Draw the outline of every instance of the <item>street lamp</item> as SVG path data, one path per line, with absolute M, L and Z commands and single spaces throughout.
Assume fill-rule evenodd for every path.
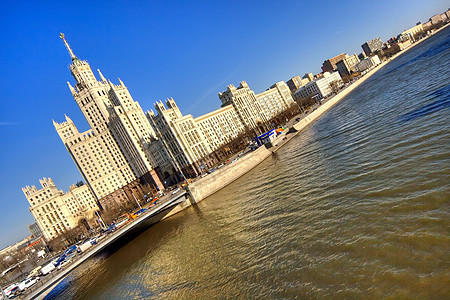
M 138 205 L 141 210 L 142 208 L 141 206 L 134 195 L 132 187 L 130 190 L 132 195 L 134 199 Z

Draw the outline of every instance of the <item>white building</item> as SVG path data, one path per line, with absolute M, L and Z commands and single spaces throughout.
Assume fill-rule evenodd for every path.
M 29 209 L 35 219 L 37 224 L 42 232 L 45 239 L 48 241 L 57 237 L 64 232 L 74 228 L 79 225 L 86 226 L 87 229 L 96 222 L 95 212 L 99 210 L 95 197 L 91 192 L 88 186 L 83 184 L 82 186 L 71 185 L 69 192 L 65 193 L 58 189 L 51 178 L 44 178 L 39 181 L 42 187 L 40 190 L 33 186 L 28 186 L 22 189 L 30 205 Z
M 154 158 L 160 174 L 166 179 L 176 171 L 173 165 L 176 164 L 188 174 L 197 175 L 213 165 L 215 158 L 212 153 L 236 138 L 246 130 L 258 129 L 261 122 L 266 122 L 294 104 L 293 100 L 288 87 L 285 82 L 278 82 L 269 89 L 256 95 L 248 86 L 244 80 L 238 88 L 230 84 L 225 92 L 218 94 L 223 103 L 222 108 L 196 118 L 191 115 L 183 115 L 173 99 L 168 99 L 166 103 L 167 107 L 160 101 L 155 104 L 156 113 L 152 111 L 147 112 L 147 116 L 158 135 L 158 139 L 149 144 L 149 150 Z
M 163 164 L 158 166 L 166 178 L 176 171 L 172 167 L 176 167 L 182 170 L 184 176 L 197 176 L 200 172 L 200 165 L 205 163 L 209 165 L 209 160 L 207 157 L 211 152 L 209 145 L 201 130 L 197 125 L 192 115 L 183 116 L 180 111 L 174 100 L 171 98 L 166 101 L 167 108 L 161 101 L 154 104 L 157 114 L 152 110 L 147 112 L 147 117 L 154 127 L 161 141 L 155 145 L 151 146 L 152 151 L 158 153 L 159 161 Z M 168 159 L 171 163 L 171 166 L 165 163 Z
M 217 150 L 220 146 L 237 137 L 245 128 L 233 106 L 229 105 L 196 118 L 195 121 L 205 137 L 210 147 L 211 151 Z
M 255 93 L 251 90 L 246 82 L 242 81 L 237 89 L 232 83 L 227 88 L 227 90 L 218 94 L 220 99 L 222 102 L 222 108 L 228 105 L 232 105 L 236 112 L 242 124 L 246 127 L 252 129 L 258 128 L 259 124 L 264 123 L 270 119 L 265 115 L 264 111 L 256 97 Z
M 341 77 L 338 72 L 329 73 L 325 72 L 322 77 L 314 80 L 310 82 L 303 86 L 295 92 L 293 96 L 296 101 L 307 98 L 312 97 L 316 97 L 317 99 L 321 99 L 327 96 L 333 92 L 335 88 L 342 86 L 343 83 Z
M 362 72 L 370 69 L 376 66 L 381 63 L 381 62 L 378 56 L 377 55 L 373 55 L 375 56 L 368 57 L 362 60 L 357 64 L 356 63 L 355 67 L 358 72 Z
M 266 118 L 270 119 L 276 116 L 286 110 L 294 104 L 294 100 L 286 83 L 282 81 L 275 83 L 270 89 L 256 95 L 256 97 L 260 105 L 264 112 Z
M 162 189 L 162 185 L 151 164 L 152 159 L 145 150 L 155 134 L 138 103 L 133 100 L 125 85 L 119 78 L 120 85 L 115 85 L 105 79 L 102 73 L 98 70 L 101 81 L 97 81 L 87 61 L 78 60 L 62 34 L 60 36 L 69 52 L 72 62 L 70 69 L 72 74 L 76 81 L 75 87 L 68 83 L 71 92 L 75 100 L 86 119 L 91 129 L 85 132 L 80 133 L 73 122 L 66 115 L 66 121 L 62 123 L 53 122 L 58 133 L 81 173 L 102 206 L 111 207 L 130 200 L 131 195 L 126 193 L 126 188 L 138 188 L 138 178 L 150 178 L 151 185 Z

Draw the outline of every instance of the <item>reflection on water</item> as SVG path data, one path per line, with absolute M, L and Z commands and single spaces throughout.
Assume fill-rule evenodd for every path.
M 207 299 L 213 298 L 256 299 L 262 298 L 365 299 L 393 298 L 444 299 L 450 297 L 449 239 L 449 200 L 450 148 L 448 111 L 444 109 L 426 109 L 448 101 L 449 65 L 449 48 L 442 49 L 442 44 L 448 44 L 449 34 L 447 29 L 403 55 L 376 74 L 320 119 L 298 135 L 278 153 L 231 185 L 192 208 L 158 224 L 103 256 L 95 257 L 70 277 L 70 287 L 55 298 L 68 299 Z M 421 63 L 406 63 L 419 56 Z M 409 115 L 408 122 L 399 122 L 399 118 Z M 432 55 L 425 54 L 431 50 L 437 52 Z

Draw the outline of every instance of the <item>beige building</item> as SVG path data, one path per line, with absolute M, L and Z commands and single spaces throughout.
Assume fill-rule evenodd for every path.
M 64 232 L 74 228 L 79 225 L 86 226 L 87 229 L 96 222 L 95 212 L 99 210 L 95 197 L 91 192 L 87 185 L 71 186 L 69 192 L 65 193 L 57 188 L 52 179 L 48 178 L 39 179 L 42 188 L 38 189 L 34 186 L 28 186 L 22 189 L 30 205 L 29 209 L 36 221 L 46 240 L 48 241 L 57 237 Z
M 338 72 L 328 73 L 330 72 L 325 72 L 321 77 L 312 81 L 299 89 L 294 95 L 294 99 L 297 101 L 311 97 L 315 97 L 318 100 L 323 98 L 327 96 L 332 93 L 335 88 L 340 87 L 343 83 L 341 77 Z
M 102 73 L 98 70 L 101 81 L 97 81 L 88 62 L 78 59 L 75 55 L 62 34 L 62 39 L 70 55 L 72 62 L 70 70 L 77 83 L 74 87 L 68 82 L 68 85 L 73 97 L 86 119 L 91 129 L 85 132 L 80 133 L 73 122 L 67 116 L 65 122 L 59 123 L 53 121 L 55 128 L 84 178 L 101 204 L 104 208 L 116 206 L 128 201 L 134 201 L 134 195 L 131 189 L 138 189 L 139 194 L 143 193 L 140 183 L 145 182 L 149 188 L 163 187 L 151 164 L 152 159 L 147 152 L 148 144 L 153 139 L 155 134 L 137 101 L 133 100 L 125 85 L 119 78 L 120 85 L 115 85 L 105 79 Z
M 263 92 L 256 95 L 258 101 L 263 110 L 266 117 L 270 119 L 276 116 L 286 110 L 295 103 L 293 99 L 289 89 L 286 83 L 282 81 L 280 81 L 271 86 L 269 89 Z
M 336 66 L 338 71 L 341 76 L 349 75 L 353 73 L 356 69 L 355 70 L 355 65 L 360 61 L 358 55 L 356 54 L 350 56 L 346 54 L 344 58 L 340 61 L 336 63 Z
M 183 115 L 173 99 L 168 99 L 165 105 L 160 101 L 155 104 L 156 113 L 152 111 L 147 111 L 147 117 L 157 133 L 158 138 L 149 144 L 149 151 L 155 159 L 155 165 L 164 180 L 173 176 L 177 171 L 175 167 L 183 171 L 185 176 L 190 175 L 197 175 L 204 172 L 206 168 L 212 167 L 216 159 L 213 152 L 237 137 L 246 130 L 259 129 L 260 123 L 266 122 L 291 106 L 294 102 L 287 85 L 283 82 L 276 83 L 269 89 L 259 94 L 255 94 L 243 80 L 238 88 L 230 84 L 225 92 L 219 93 L 219 97 L 222 101 L 222 108 L 196 118 L 191 115 Z
M 160 163 L 160 171 L 165 179 L 172 175 L 177 171 L 173 167 L 177 167 L 182 170 L 184 176 L 195 176 L 201 173 L 200 165 L 204 164 L 211 166 L 208 156 L 211 152 L 209 145 L 203 133 L 197 125 L 192 115 L 183 116 L 175 101 L 171 98 L 166 101 L 167 108 L 161 101 L 155 103 L 156 115 L 152 110 L 147 113 L 147 117 L 154 127 L 158 134 L 158 138 L 162 140 L 151 147 L 152 151 L 156 152 Z
M 291 92 L 291 94 L 293 94 L 302 86 L 306 84 L 314 79 L 314 77 L 312 73 L 308 73 L 307 75 L 306 73 L 302 79 L 300 76 L 297 76 L 293 77 L 286 82 L 286 83 L 289 88 Z
M 232 83 L 228 86 L 226 91 L 219 93 L 219 98 L 222 102 L 222 107 L 229 105 L 233 106 L 240 120 L 244 126 L 250 129 L 258 128 L 259 124 L 266 122 L 269 118 L 265 115 L 263 109 L 258 101 L 255 93 L 251 90 L 246 82 L 242 81 L 237 89 Z
M 355 69 L 359 72 L 363 72 L 372 68 L 376 66 L 381 63 L 381 62 L 378 56 L 377 55 L 373 55 L 375 56 L 368 57 L 362 60 L 357 64 L 355 65 Z
M 345 58 L 346 54 L 343 53 L 334 57 L 324 61 L 322 67 L 321 67 L 323 72 L 331 72 L 337 69 L 336 63 L 340 61 Z
M 419 24 L 411 28 L 400 33 L 399 37 L 408 37 L 411 41 L 415 41 L 415 39 L 414 37 L 418 34 L 420 34 L 424 32 L 423 24 L 419 23 Z
M 245 128 L 240 120 L 238 115 L 232 105 L 228 105 L 212 112 L 196 118 L 195 122 L 203 133 L 210 147 L 211 151 L 217 150 L 220 146 L 237 137 Z

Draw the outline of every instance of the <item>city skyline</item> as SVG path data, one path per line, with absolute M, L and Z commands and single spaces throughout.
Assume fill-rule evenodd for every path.
M 50 177 L 66 192 L 69 186 L 82 178 L 54 130 L 51 120 L 63 121 L 65 113 L 85 130 L 89 128 L 64 82 L 73 80 L 68 69 L 70 59 L 58 36 L 60 31 L 65 32 L 76 55 L 88 61 L 93 69 L 101 69 L 107 78 L 121 78 L 128 87 L 132 96 L 145 110 L 153 108 L 153 103 L 173 96 L 183 113 L 198 116 L 219 108 L 220 102 L 217 93 L 224 90 L 227 85 L 246 80 L 257 93 L 263 91 L 275 82 L 308 72 L 318 73 L 323 60 L 341 53 L 361 53 L 360 44 L 379 35 L 383 41 L 420 21 L 424 22 L 433 15 L 446 9 L 442 0 L 425 5 L 418 2 L 408 4 L 411 9 L 404 18 L 393 13 L 395 20 L 390 19 L 387 11 L 380 14 L 387 19 L 379 19 L 385 28 L 358 26 L 359 31 L 349 35 L 342 43 L 333 43 L 328 40 L 343 38 L 338 32 L 345 29 L 344 25 L 328 27 L 310 27 L 298 20 L 294 4 L 282 14 L 271 10 L 267 3 L 251 11 L 250 16 L 257 18 L 258 22 L 249 22 L 242 6 L 219 5 L 198 11 L 192 6 L 171 10 L 170 6 L 154 6 L 145 8 L 170 24 L 157 33 L 152 32 L 152 24 L 138 7 L 110 7 L 91 7 L 91 11 L 99 11 L 99 16 L 94 17 L 85 12 L 81 16 L 83 21 L 67 20 L 69 13 L 79 13 L 76 9 L 59 4 L 41 16 L 38 7 L 27 7 L 19 17 L 15 4 L 3 4 L 2 28 L 6 46 L 1 51 L 8 61 L 2 61 L 2 106 L 0 118 L 2 137 L 6 142 L 2 148 L 2 196 L 0 202 L 7 213 L 1 218 L 0 249 L 29 235 L 27 225 L 34 222 L 21 188 L 30 185 L 37 185 L 39 178 Z M 227 22 L 210 16 L 200 22 L 194 17 L 221 11 L 226 14 L 228 8 L 228 20 L 233 20 L 232 30 L 228 31 Z M 296 42 L 292 32 L 308 37 L 308 30 L 320 37 L 305 48 Z M 98 25 L 115 19 L 107 13 L 125 14 L 125 18 L 118 24 Z M 314 14 L 320 7 L 309 3 L 305 11 Z M 287 29 L 298 24 L 298 30 Z M 360 18 L 373 26 L 373 21 Z M 183 17 L 190 12 L 192 19 Z M 22 26 L 12 27 L 13 21 Z M 371 9 L 359 6 L 357 10 Z M 214 26 L 208 26 L 212 18 Z M 155 41 L 160 47 L 152 47 Z M 184 46 L 186 51 L 176 50 Z M 260 27 L 267 30 L 264 35 Z M 374 12 L 374 18 L 381 16 Z M 145 34 L 153 38 L 145 39 Z M 270 23 L 265 21 L 270 16 Z

